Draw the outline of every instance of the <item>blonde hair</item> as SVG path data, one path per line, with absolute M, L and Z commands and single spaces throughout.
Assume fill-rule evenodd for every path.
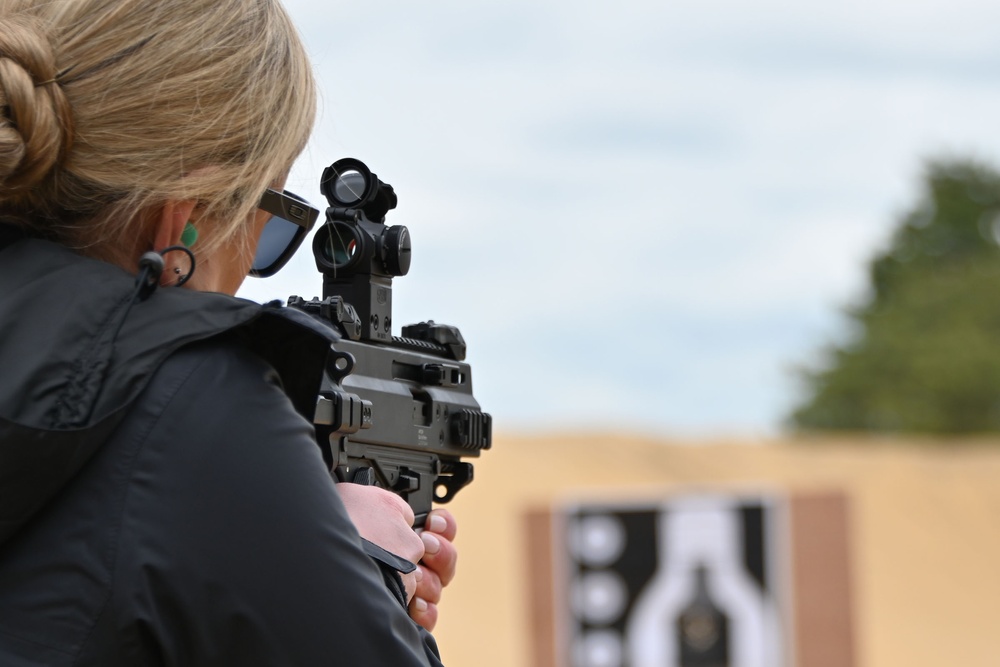
M 0 219 L 79 249 L 90 249 L 99 254 L 102 245 L 116 246 L 136 238 L 139 214 L 171 200 L 196 200 L 214 226 L 200 247 L 207 251 L 226 243 L 246 242 L 247 222 L 265 188 L 283 176 L 304 147 L 315 115 L 315 90 L 309 63 L 293 25 L 277 0 L 0 0 Z

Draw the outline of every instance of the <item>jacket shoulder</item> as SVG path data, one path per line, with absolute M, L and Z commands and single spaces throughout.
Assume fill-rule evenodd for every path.
M 134 656 L 138 660 L 194 665 L 211 662 L 206 656 L 224 656 L 228 664 L 320 664 L 333 656 L 347 664 L 425 665 L 424 642 L 411 619 L 385 588 L 380 571 L 364 551 L 321 456 L 311 424 L 296 412 L 279 384 L 276 371 L 249 348 L 230 339 L 217 339 L 186 348 L 165 364 L 135 414 L 139 422 L 151 419 L 140 411 L 151 408 L 156 420 L 133 470 L 134 483 L 124 513 L 113 603 L 114 627 L 145 628 L 136 641 L 146 653 Z

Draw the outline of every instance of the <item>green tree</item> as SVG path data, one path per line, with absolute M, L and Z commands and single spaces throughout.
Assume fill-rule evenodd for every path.
M 874 259 L 870 266 L 870 294 L 864 303 L 847 311 L 855 332 L 848 342 L 828 348 L 821 367 L 799 371 L 810 396 L 788 419 L 795 428 L 811 430 L 853 430 L 940 433 L 972 433 L 1000 431 L 1000 174 L 985 166 L 969 162 L 937 162 L 927 168 L 923 200 L 901 221 L 888 250 Z

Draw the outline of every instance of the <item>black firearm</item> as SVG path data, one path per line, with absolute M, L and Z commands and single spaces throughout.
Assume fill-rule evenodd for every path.
M 339 481 L 377 485 L 395 492 L 406 500 L 415 513 L 415 527 L 422 527 L 433 502 L 446 503 L 473 479 L 473 465 L 462 458 L 472 458 L 491 446 L 491 416 L 482 411 L 472 392 L 471 367 L 464 362 L 467 347 L 458 328 L 429 321 L 402 327 L 402 336 L 392 336 L 392 278 L 408 273 L 412 248 L 406 226 L 385 226 L 385 214 L 396 206 L 397 198 L 391 186 L 379 180 L 361 161 L 346 157 L 329 166 L 322 175 L 321 190 L 329 203 L 325 223 L 314 236 L 313 249 L 318 270 L 323 274 L 323 298 L 308 301 L 293 295 L 287 304 L 316 316 L 336 326 L 343 336 L 330 354 L 314 420 L 319 444 L 332 473 Z

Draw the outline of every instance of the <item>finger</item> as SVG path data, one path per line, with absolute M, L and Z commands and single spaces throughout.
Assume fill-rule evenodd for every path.
M 436 604 L 440 602 L 442 597 L 443 587 L 440 578 L 436 573 L 422 565 L 417 567 L 423 575 L 418 578 L 416 593 L 416 597 L 420 598 L 425 601 Z
M 431 511 L 425 524 L 425 529 L 443 536 L 450 541 L 454 541 L 457 533 L 457 522 L 451 513 L 446 509 L 436 509 Z
M 438 609 L 436 604 L 428 602 L 419 597 L 415 597 L 409 607 L 410 615 L 414 621 L 429 631 L 433 631 L 438 619 Z
M 424 552 L 422 563 L 430 570 L 436 573 L 440 579 L 443 586 L 447 586 L 455 576 L 458 555 L 455 547 L 449 540 L 430 532 L 420 533 L 420 538 L 423 542 Z
M 409 504 L 399 496 L 391 492 L 380 489 L 383 493 L 379 497 L 379 501 L 391 508 L 402 516 L 408 526 L 412 526 L 415 518 L 413 511 Z
M 395 537 L 395 547 L 388 550 L 416 564 L 420 562 L 426 554 L 426 543 L 421 537 L 414 533 L 407 527 L 407 531 L 400 531 Z
M 407 604 L 413 599 L 418 585 L 415 571 L 408 574 L 400 574 L 406 594 Z
M 402 536 L 412 533 L 413 512 L 409 505 L 398 496 L 381 488 L 347 483 L 339 483 L 337 490 L 348 514 L 362 536 L 390 551 L 413 560 L 412 555 L 412 542 L 410 553 L 403 553 L 397 543 Z

